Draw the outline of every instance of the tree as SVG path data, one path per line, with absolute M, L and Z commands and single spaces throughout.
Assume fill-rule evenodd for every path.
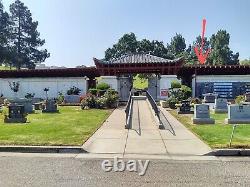
M 202 40 L 201 36 L 196 37 L 196 40 L 194 41 L 192 46 L 190 45 L 187 50 L 189 56 L 188 61 L 191 64 L 195 64 L 199 63 L 198 60 L 198 59 L 195 53 L 194 49 L 197 45 L 200 48 L 202 41 Z M 203 49 L 203 53 L 206 53 L 210 47 L 210 43 L 208 39 L 206 38 L 208 37 L 204 37 Z
M 130 33 L 122 36 L 119 40 L 117 44 L 114 44 L 112 48 L 108 48 L 105 52 L 105 59 L 108 60 L 120 57 L 120 56 L 137 52 L 138 44 L 136 37 L 134 33 Z
M 40 33 L 37 31 L 38 23 L 37 21 L 33 21 L 31 12 L 20 0 L 16 0 L 13 4 L 10 5 L 11 35 L 11 46 L 12 60 L 12 64 L 19 69 L 22 67 L 34 68 L 36 63 L 44 62 L 50 55 L 46 49 L 39 49 L 45 44 L 45 40 L 40 39 Z
M 176 32 L 176 34 L 171 40 L 170 45 L 168 45 L 168 48 L 172 54 L 176 57 L 182 56 L 181 55 L 184 51 L 185 53 L 186 45 L 184 37 L 183 38 L 181 34 L 177 34 Z
M 249 59 L 245 59 L 240 61 L 240 64 L 243 65 L 250 65 L 250 57 Z
M 8 13 L 4 11 L 4 8 L 1 0 L 0 1 L 0 65 L 5 62 L 8 56 L 8 47 L 9 39 L 9 17 Z
M 144 39 L 140 41 L 137 40 L 135 34 L 133 33 L 128 33 L 130 34 L 125 34 L 120 38 L 116 44 L 114 44 L 112 48 L 108 48 L 105 52 L 105 59 L 108 60 L 118 58 L 124 55 L 136 53 L 145 53 L 153 55 L 164 58 L 168 58 L 172 57 L 169 53 L 163 42 L 155 40 L 151 41 Z
M 239 54 L 238 52 L 234 54 L 233 55 L 233 51 L 231 51 L 229 47 L 230 35 L 226 30 L 219 30 L 217 33 L 212 35 L 210 39 L 211 49 L 212 50 L 210 55 L 209 56 L 208 60 L 210 64 L 214 64 L 214 65 L 218 64 L 222 65 L 231 64 L 231 65 L 235 64 L 239 64 L 239 58 L 238 60 Z

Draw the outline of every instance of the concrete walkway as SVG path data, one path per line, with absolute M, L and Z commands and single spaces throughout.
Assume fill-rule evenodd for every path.
M 134 101 L 133 109 L 132 124 L 132 129 L 125 129 L 125 113 L 124 108 L 117 108 L 96 132 L 83 146 L 86 151 L 93 154 L 115 154 L 124 157 L 143 155 L 154 156 L 152 155 L 169 156 L 169 157 L 176 156 L 200 156 L 208 153 L 212 150 L 204 143 L 188 130 L 177 120 L 172 116 L 165 109 L 161 108 L 162 112 L 166 116 L 172 127 L 175 133 L 175 135 L 167 128 L 162 130 L 158 129 L 158 125 L 156 123 L 148 102 L 145 100 Z

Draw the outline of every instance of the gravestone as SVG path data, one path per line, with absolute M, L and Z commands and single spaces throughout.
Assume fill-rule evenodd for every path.
M 226 123 L 231 124 L 250 124 L 250 105 L 241 105 L 233 104 L 235 105 L 230 105 L 228 108 L 228 118 L 226 119 L 225 120 Z
M 9 110 L 9 114 L 5 116 L 4 122 L 7 123 L 26 123 L 27 120 L 25 110 L 24 105 L 15 104 L 11 104 L 8 106 Z
M 214 108 L 215 113 L 226 113 L 228 112 L 228 108 L 227 99 L 222 98 L 219 98 L 215 99 L 215 110 Z
M 24 112 L 27 113 L 32 113 L 34 112 L 33 108 L 32 101 L 31 99 L 21 98 L 16 98 L 12 99 L 8 99 L 9 102 L 13 104 L 22 105 L 24 106 Z
M 218 94 L 210 93 L 205 93 L 207 94 L 203 94 L 204 98 L 203 102 L 206 103 L 214 103 L 216 98 L 218 97 Z
M 211 118 L 210 119 L 210 114 L 209 105 L 203 104 L 195 104 L 194 109 L 194 117 L 192 119 L 193 123 L 196 124 L 214 124 L 215 122 L 215 120 Z
M 191 106 L 189 101 L 188 100 L 184 100 L 181 102 L 181 106 L 178 107 L 178 114 L 192 114 L 195 112 L 191 111 Z
M 43 103 L 41 102 L 36 103 L 32 104 L 34 105 L 34 109 L 37 110 L 42 110 L 42 107 Z
M 80 96 L 78 95 L 65 95 L 64 98 L 64 103 L 70 103 L 75 104 L 80 103 Z
M 55 100 L 53 99 L 49 99 L 45 101 L 44 109 L 41 111 L 44 113 L 55 113 L 59 112 L 57 108 L 57 104 Z
M 250 92 L 249 92 L 245 94 L 245 102 L 250 102 Z

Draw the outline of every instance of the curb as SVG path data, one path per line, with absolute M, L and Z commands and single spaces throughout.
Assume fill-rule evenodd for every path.
M 217 156 L 250 156 L 250 149 L 216 149 L 212 151 L 212 155 Z
M 81 147 L 75 147 L 57 146 L 0 146 L 0 152 L 11 152 L 28 153 L 88 153 Z

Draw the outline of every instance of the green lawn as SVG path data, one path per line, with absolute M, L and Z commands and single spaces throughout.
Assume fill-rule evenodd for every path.
M 138 77 L 138 74 L 134 79 L 133 84 L 133 88 L 139 89 L 143 89 L 148 88 L 148 80 L 146 79 L 142 79 Z
M 10 70 L 10 67 L 4 66 L 0 66 L 0 70 Z M 13 70 L 17 68 L 12 67 L 11 69 Z
M 169 112 L 174 116 L 181 122 L 189 129 L 192 131 L 211 147 L 214 148 L 225 148 L 229 147 L 229 141 L 232 130 L 232 125 L 227 125 L 224 123 L 224 119 L 227 118 L 227 114 L 211 114 L 211 117 L 215 119 L 215 125 L 193 125 L 191 120 L 191 116 L 189 115 L 178 115 L 176 111 L 174 110 L 173 110 Z M 232 145 L 233 148 L 250 148 L 250 125 L 238 125 L 235 131 L 233 140 Z
M 88 139 L 101 125 L 107 117 L 111 114 L 111 110 L 99 110 L 95 109 L 85 110 L 81 110 L 80 107 L 59 107 L 59 113 L 47 114 L 39 112 L 34 114 L 28 114 L 28 123 L 24 124 L 5 124 L 3 121 L 3 115 L 1 115 L 0 120 L 0 145 L 82 145 L 84 141 Z

